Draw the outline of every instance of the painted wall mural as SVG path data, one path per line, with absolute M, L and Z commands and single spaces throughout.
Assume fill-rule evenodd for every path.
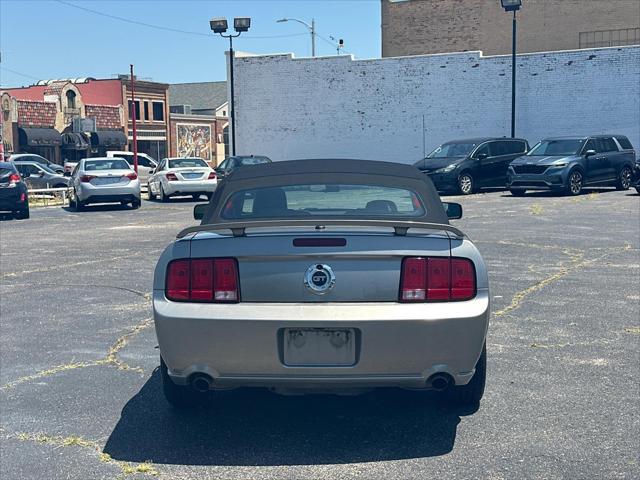
M 179 123 L 176 126 L 177 131 L 176 140 L 176 152 L 178 157 L 199 157 L 210 162 L 213 158 L 212 134 L 210 125 Z

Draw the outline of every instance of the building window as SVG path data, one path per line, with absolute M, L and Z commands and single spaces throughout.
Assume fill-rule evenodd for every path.
M 619 46 L 640 44 L 640 28 L 629 28 L 631 29 L 607 30 L 602 31 L 582 32 L 579 33 L 579 48 L 591 48 Z
M 67 108 L 71 109 L 75 109 L 76 107 L 76 94 L 73 90 L 69 90 L 66 92 L 67 104 Z
M 145 101 L 144 104 L 144 118 L 146 121 L 150 121 L 151 120 L 149 112 L 149 102 Z
M 153 120 L 156 121 L 164 121 L 164 103 L 162 102 L 152 102 L 153 114 Z
M 137 99 L 135 102 L 135 117 L 136 121 L 141 119 L 140 112 L 140 103 Z M 131 100 L 128 101 L 129 114 L 129 118 L 133 120 L 133 111 L 132 104 Z

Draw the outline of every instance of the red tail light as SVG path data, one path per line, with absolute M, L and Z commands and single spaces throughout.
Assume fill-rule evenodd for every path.
M 455 301 L 469 300 L 476 295 L 476 283 L 475 270 L 472 260 L 461 258 L 431 257 L 427 258 L 421 257 L 408 257 L 403 260 L 401 276 L 400 301 L 404 302 Z
M 167 173 L 166 175 L 166 179 L 169 181 L 176 181 L 178 180 L 177 176 L 173 173 Z
M 19 174 L 14 174 L 16 173 L 9 175 L 9 183 L 12 184 L 19 183 L 21 180 L 21 178 Z
M 84 175 L 80 177 L 80 181 L 84 183 L 89 183 L 92 179 L 96 178 L 96 176 L 90 175 Z
M 131 180 L 135 180 L 139 177 L 138 176 L 135 172 L 132 172 L 128 174 L 127 173 L 126 178 L 127 178 Z
M 202 259 L 191 259 L 175 260 L 170 263 L 167 270 L 166 287 L 165 291 L 167 299 L 175 301 L 210 302 L 225 303 L 239 302 L 238 274 L 237 261 L 232 258 L 206 258 Z
M 166 286 L 166 290 L 167 298 L 174 300 L 189 300 L 190 274 L 190 260 L 177 260 L 170 263 L 168 267 Z
M 215 172 L 210 172 L 208 176 L 208 178 L 209 180 L 216 179 L 216 176 Z

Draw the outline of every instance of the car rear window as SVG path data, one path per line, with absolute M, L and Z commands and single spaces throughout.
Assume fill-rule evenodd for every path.
M 168 168 L 179 168 L 200 167 L 208 167 L 208 165 L 203 159 L 195 158 L 185 158 L 181 159 L 168 160 Z
M 130 169 L 129 165 L 124 159 L 112 158 L 114 159 L 102 160 L 94 160 L 85 162 L 84 170 L 88 171 L 101 170 L 125 170 Z
M 254 165 L 266 163 L 270 163 L 271 162 L 269 158 L 265 157 L 240 157 L 242 158 L 238 158 L 239 162 L 239 165 L 246 166 L 250 165 Z
M 628 139 L 627 137 L 621 136 L 615 136 L 616 139 L 622 148 L 623 149 L 633 149 L 633 147 L 631 143 Z
M 413 217 L 426 215 L 422 201 L 416 193 L 407 189 L 374 185 L 338 184 L 309 184 L 307 185 L 291 185 L 243 190 L 234 193 L 227 200 L 221 214 L 222 218 L 227 219 L 281 218 L 309 216 L 348 216 L 352 215 L 365 216 Z

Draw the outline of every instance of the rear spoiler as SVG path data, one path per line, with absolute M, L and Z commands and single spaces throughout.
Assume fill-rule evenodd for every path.
M 176 238 L 180 239 L 192 233 L 203 232 L 211 232 L 221 230 L 230 230 L 234 237 L 243 237 L 247 228 L 292 227 L 314 226 L 316 230 L 322 230 L 328 225 L 350 227 L 354 226 L 375 227 L 386 227 L 394 229 L 394 235 L 405 236 L 409 229 L 424 229 L 450 232 L 461 238 L 465 236 L 461 230 L 448 224 L 444 224 L 416 221 L 405 221 L 369 219 L 278 219 L 276 220 L 259 220 L 243 222 L 205 224 L 186 228 L 179 232 Z

